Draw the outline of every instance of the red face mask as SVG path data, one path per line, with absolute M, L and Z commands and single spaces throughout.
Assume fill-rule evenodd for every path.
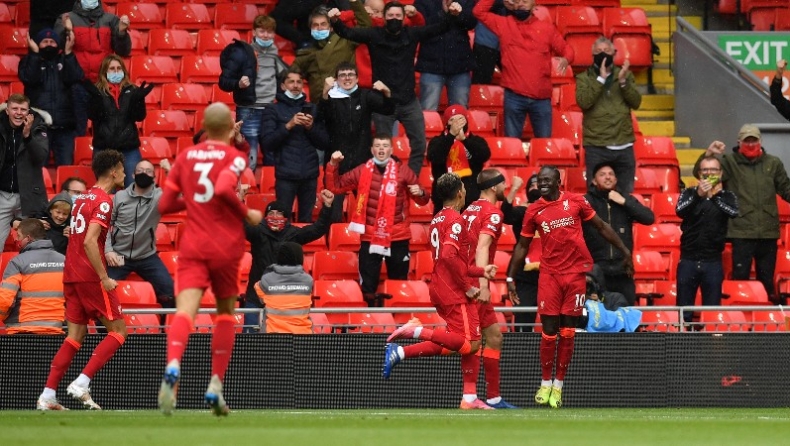
M 273 231 L 282 231 L 285 227 L 287 222 L 287 218 L 283 217 L 268 217 L 268 215 L 265 219 L 268 227 Z
M 753 142 L 741 142 L 739 152 L 749 160 L 754 160 L 762 154 L 762 150 L 760 141 Z

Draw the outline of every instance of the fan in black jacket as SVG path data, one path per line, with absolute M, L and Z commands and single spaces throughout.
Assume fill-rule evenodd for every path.
M 330 221 L 334 196 L 330 191 L 325 190 L 321 192 L 323 206 L 316 222 L 312 224 L 300 227 L 291 225 L 289 217 L 292 211 L 277 201 L 273 202 L 268 205 L 264 214 L 264 221 L 255 227 L 245 223 L 246 240 L 251 244 L 252 263 L 250 271 L 250 278 L 245 295 L 245 308 L 261 308 L 261 304 L 254 287 L 269 266 L 276 263 L 276 257 L 280 246 L 285 242 L 293 242 L 303 245 L 318 239 L 328 233 L 330 226 Z M 254 326 L 259 325 L 259 313 L 245 313 L 245 326 Z M 258 331 L 248 327 L 244 331 L 251 332 Z

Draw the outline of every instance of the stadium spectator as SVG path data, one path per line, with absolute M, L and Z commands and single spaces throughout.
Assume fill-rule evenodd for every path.
M 472 50 L 475 62 L 475 67 L 472 74 L 471 84 L 493 84 L 493 76 L 496 66 L 500 64 L 500 51 L 499 38 L 484 24 L 479 20 L 475 28 Z M 495 0 L 488 12 L 505 17 L 515 6 L 514 0 Z
M 582 195 L 560 191 L 560 173 L 555 166 L 543 166 L 538 173 L 538 184 L 541 197 L 526 210 L 521 233 L 508 268 L 508 277 L 512 277 L 522 268 L 535 232 L 539 230 L 542 247 L 538 291 L 538 306 L 542 324 L 542 336 L 540 344 L 541 385 L 534 399 L 539 404 L 559 408 L 562 404 L 562 386 L 573 354 L 575 331 L 583 307 L 586 288 L 585 274 L 594 264 L 584 242 L 582 221 L 591 221 L 605 239 L 623 253 L 624 270 L 633 275 L 633 266 L 630 251 L 609 225 L 599 218 Z M 515 304 L 519 303 L 514 282 L 508 281 L 507 285 L 510 299 Z M 556 360 L 557 367 L 555 380 L 551 379 Z
M 421 42 L 415 70 L 420 73 L 420 102 L 423 110 L 437 111 L 443 87 L 447 89 L 447 98 L 450 105 L 457 104 L 467 108 L 471 83 L 471 73 L 475 65 L 469 38 L 469 30 L 474 29 L 477 23 L 472 11 L 475 0 L 456 0 L 463 10 L 444 33 Z M 415 0 L 414 6 L 424 17 L 428 25 L 437 24 L 444 21 L 444 16 L 453 0 Z
M 272 104 L 278 91 L 278 78 L 288 70 L 287 64 L 280 58 L 277 47 L 274 43 L 276 22 L 271 16 L 259 15 L 254 20 L 252 26 L 253 40 L 249 43 L 236 39 L 224 49 L 220 55 L 220 65 L 222 69 L 218 83 L 221 90 L 233 93 L 233 99 L 236 106 L 236 119 L 242 122 L 241 133 L 250 144 L 249 155 L 249 167 L 254 170 L 259 165 L 274 166 L 274 156 L 264 148 L 264 160 L 257 160 L 258 156 L 263 112 L 267 105 Z
M 429 288 L 430 299 L 439 314 L 447 323 L 447 330 L 435 330 L 424 327 L 416 317 L 393 332 L 387 339 L 383 377 L 388 380 L 394 366 L 404 359 L 439 355 L 454 352 L 461 354 L 461 366 L 463 382 L 463 394 L 460 409 L 479 409 L 488 410 L 493 409 L 477 398 L 477 374 L 474 369 L 479 369 L 479 359 L 477 352 L 480 346 L 480 336 L 475 299 L 481 291 L 470 280 L 479 277 L 492 278 L 496 272 L 496 265 L 487 265 L 482 268 L 474 266 L 470 261 L 467 247 L 472 242 L 466 229 L 466 223 L 458 212 L 465 203 L 464 184 L 456 173 L 445 173 L 439 179 L 435 190 L 442 198 L 443 208 L 431 222 L 431 233 L 436 235 L 432 243 L 434 251 L 434 267 Z M 416 338 L 424 341 L 404 347 L 389 342 L 394 340 Z
M 337 8 L 341 10 L 346 10 L 350 9 L 349 0 L 299 0 L 295 1 L 278 1 L 275 7 L 271 12 L 271 16 L 277 20 L 276 34 L 294 43 L 298 50 L 310 45 L 311 31 L 309 19 L 311 13 L 317 9 L 321 9 L 327 11 L 333 8 Z
M 370 122 L 372 113 L 389 114 L 394 111 L 394 104 L 390 99 L 391 93 L 388 87 L 381 81 L 376 81 L 372 89 L 360 88 L 358 82 L 358 74 L 355 64 L 343 62 L 337 66 L 333 77 L 327 77 L 324 82 L 322 98 L 319 104 L 318 114 L 324 122 L 329 138 L 331 151 L 343 151 L 345 157 L 339 168 L 339 173 L 343 174 L 366 162 L 369 158 L 372 135 Z M 332 222 L 342 221 L 342 212 L 345 195 L 338 195 L 334 200 Z
M 74 139 L 77 135 L 74 108 L 71 96 L 71 88 L 85 77 L 73 51 L 75 39 L 73 32 L 66 33 L 65 43 L 61 43 L 60 36 L 50 28 L 44 28 L 36 35 L 35 40 L 28 36 L 29 53 L 21 59 L 19 65 L 19 77 L 25 88 L 25 95 L 31 99 L 31 106 L 47 111 L 51 116 L 53 121 L 48 131 L 49 148 L 54 157 L 56 166 L 73 164 Z
M 303 264 L 304 259 L 302 246 L 294 242 L 283 242 L 277 252 L 277 259 L 276 263 L 267 268 L 262 277 L 254 286 L 259 301 L 265 308 L 265 328 L 260 331 L 268 333 L 312 334 L 312 323 L 309 317 L 312 300 L 313 280 L 311 276 L 304 271 Z
M 103 150 L 112 149 L 120 151 L 124 156 L 124 167 L 127 174 L 124 184 L 126 188 L 134 182 L 133 172 L 141 158 L 139 133 L 136 122 L 144 121 L 146 114 L 145 97 L 153 91 L 154 86 L 143 81 L 139 87 L 131 83 L 128 71 L 122 58 L 116 55 L 109 55 L 104 60 L 99 71 L 100 76 L 95 85 L 85 81 L 83 85 L 89 96 L 89 116 L 93 123 L 93 158 Z
M 525 307 L 537 307 L 540 258 L 540 245 L 536 243 L 530 245 L 530 249 L 525 259 L 524 267 L 517 270 L 516 274 L 512 277 L 514 282 L 519 302 L 516 306 Z M 540 192 L 537 185 L 537 175 L 532 175 L 527 182 L 527 206 L 513 206 L 517 193 L 524 181 L 518 176 L 513 176 L 510 190 L 500 208 L 504 216 L 503 223 L 511 225 L 513 234 L 520 234 L 525 213 L 528 206 L 540 198 Z M 515 331 L 532 332 L 536 319 L 536 313 L 530 312 L 514 312 Z M 539 238 L 539 234 L 535 233 L 535 238 Z
M 763 285 L 770 299 L 779 302 L 773 282 L 777 252 L 777 240 L 779 236 L 779 220 L 777 202 L 777 195 L 790 203 L 790 181 L 782 161 L 777 157 L 767 153 L 761 145 L 761 132 L 754 124 L 744 124 L 738 134 L 739 145 L 732 149 L 733 153 L 725 153 L 726 144 L 715 140 L 700 157 L 694 167 L 695 176 L 699 174 L 700 164 L 703 157 L 716 155 L 721 163 L 722 172 L 720 180 L 738 199 L 739 215 L 729 221 L 727 237 L 732 242 L 732 272 L 731 276 L 733 280 L 749 280 L 752 263 L 754 261 L 757 278 Z
M 681 193 L 676 206 L 676 214 L 682 218 L 681 231 L 680 261 L 677 266 L 677 305 L 681 306 L 694 305 L 697 291 L 701 291 L 703 305 L 721 305 L 722 283 L 724 279 L 722 256 L 725 246 L 728 224 L 730 219 L 738 217 L 738 199 L 732 191 L 724 189 L 721 180 L 722 170 L 720 161 L 715 156 L 707 156 L 700 161 L 696 175 L 699 181 L 698 186 L 687 188 Z M 692 312 L 684 312 L 684 322 L 692 322 Z
M 477 184 L 477 177 L 490 157 L 491 153 L 487 143 L 483 138 L 469 132 L 467 118 L 468 112 L 462 105 L 451 105 L 444 112 L 445 131 L 430 140 L 427 151 L 427 156 L 431 166 L 431 172 L 434 179 L 434 187 L 437 180 L 443 173 L 450 172 L 458 174 L 464 183 L 466 194 L 466 201 L 462 210 L 472 202 L 478 199 L 480 194 Z M 442 209 L 442 204 L 435 196 L 433 199 L 434 215 Z
M 174 288 L 173 279 L 157 253 L 156 230 L 161 218 L 158 207 L 162 194 L 162 189 L 155 184 L 155 167 L 149 160 L 141 160 L 135 167 L 133 184 L 115 194 L 111 222 L 111 226 L 105 246 L 105 254 L 107 262 L 107 273 L 113 280 L 125 280 L 131 273 L 135 273 L 152 285 L 160 305 L 165 308 L 174 308 Z M 169 170 L 169 163 L 163 160 L 163 169 Z
M 618 181 L 618 192 L 628 194 L 633 192 L 635 169 L 635 159 L 633 146 L 635 139 L 633 124 L 631 118 L 631 111 L 638 109 L 641 103 L 641 96 L 636 87 L 633 75 L 629 69 L 630 64 L 627 58 L 621 67 L 614 66 L 613 62 L 616 51 L 612 42 L 603 36 L 594 42 L 592 51 L 594 63 L 585 71 L 576 76 L 576 100 L 583 113 L 583 143 L 585 151 L 586 178 L 591 179 L 594 174 L 593 167 L 607 162 L 613 169 Z
M 277 95 L 277 102 L 264 110 L 261 126 L 263 146 L 268 150 L 275 154 L 275 189 L 277 200 L 290 209 L 294 204 L 294 200 L 298 198 L 298 222 L 312 222 L 312 211 L 316 201 L 317 179 L 319 175 L 320 161 L 318 151 L 322 152 L 329 148 L 329 137 L 325 127 L 317 113 L 318 109 L 316 105 L 308 102 L 303 92 L 303 80 L 301 72 L 295 67 L 291 67 L 281 82 L 281 90 Z
M 633 250 L 633 232 L 632 228 L 634 224 L 649 225 L 654 224 L 655 216 L 651 209 L 645 206 L 635 197 L 627 193 L 620 193 L 617 189 L 618 180 L 613 165 L 605 161 L 589 169 L 593 174 L 590 188 L 585 197 L 598 216 L 605 222 L 609 224 L 629 250 Z M 583 225 L 584 237 L 587 247 L 596 265 L 600 266 L 608 290 L 621 293 L 626 299 L 629 305 L 634 305 L 636 300 L 635 283 L 633 277 L 629 276 L 623 268 L 623 259 L 621 251 L 613 250 L 607 241 L 603 239 L 592 223 L 586 221 Z
M 783 78 L 784 80 L 783 73 L 787 66 L 787 61 L 783 59 L 777 62 L 777 67 L 775 75 L 770 85 L 770 100 L 772 104 L 784 118 L 790 120 L 790 102 L 784 96 L 782 92 Z
M 61 192 L 52 198 L 46 208 L 33 217 L 40 220 L 44 225 L 46 231 L 45 238 L 51 241 L 55 251 L 64 255 L 66 254 L 68 242 L 70 234 L 70 216 L 73 202 L 71 196 L 65 192 Z M 17 230 L 19 225 L 23 219 L 15 219 L 12 226 Z
M 46 239 L 46 232 L 41 221 L 33 218 L 22 220 L 17 231 L 17 244 L 21 252 L 4 266 L 3 280 L 0 286 L 0 320 L 6 325 L 8 334 L 51 334 L 62 335 L 65 310 L 63 292 L 63 275 L 64 255 L 55 251 L 51 241 Z
M 603 273 L 598 265 L 594 265 L 591 271 L 586 273 L 586 292 L 585 307 L 582 315 L 579 319 L 578 327 L 589 332 L 634 332 L 640 324 L 642 312 L 634 308 L 628 308 L 628 302 L 621 293 L 613 292 L 606 289 Z
M 473 248 L 474 256 L 470 256 L 470 265 L 482 267 L 488 264 L 494 264 L 498 241 L 502 233 L 503 215 L 495 203 L 505 200 L 504 193 L 506 186 L 504 177 L 498 169 L 490 168 L 482 171 L 477 177 L 477 185 L 480 192 L 480 198 L 469 205 L 462 215 L 469 225 L 470 253 Z M 479 286 L 480 293 L 477 299 L 477 306 L 479 325 L 485 340 L 485 344 L 481 352 L 481 356 L 485 373 L 487 395 L 486 404 L 496 409 L 517 409 L 501 397 L 500 388 L 500 360 L 503 342 L 503 338 L 491 299 L 490 281 L 486 278 L 481 278 L 474 284 Z M 479 366 L 472 371 L 475 382 L 479 373 Z
M 63 192 L 67 192 L 74 201 L 76 196 L 77 196 L 84 192 L 87 188 L 87 184 L 83 178 L 77 177 L 69 177 L 62 183 L 60 191 Z
M 292 242 L 302 245 L 315 241 L 328 233 L 330 226 L 333 202 L 336 198 L 329 190 L 322 190 L 320 196 L 323 204 L 317 220 L 314 224 L 299 227 L 292 225 L 290 221 L 291 209 L 277 201 L 268 204 L 264 214 L 264 220 L 261 224 L 253 225 L 245 224 L 246 239 L 251 245 L 252 264 L 250 270 L 250 277 L 257 278 L 261 276 L 267 268 L 276 262 L 276 254 L 283 243 Z M 245 308 L 262 308 L 254 288 L 255 280 L 248 282 L 245 297 Z M 259 325 L 259 315 L 255 313 L 245 313 L 244 318 L 245 332 L 256 332 L 252 327 Z
M 551 137 L 552 119 L 551 96 L 552 92 L 551 77 L 552 63 L 551 54 L 561 57 L 558 68 L 561 73 L 573 62 L 574 53 L 572 47 L 567 44 L 553 24 L 542 21 L 531 14 L 536 0 L 518 0 L 512 14 L 504 17 L 491 12 L 495 0 L 479 0 L 474 9 L 474 15 L 499 38 L 501 49 L 502 79 L 501 84 L 505 89 L 504 109 L 505 117 L 505 136 L 521 138 L 526 117 L 528 114 L 535 137 Z M 529 63 L 530 69 L 524 70 L 524 62 Z
M 421 107 L 415 93 L 415 76 L 414 61 L 418 45 L 426 40 L 439 35 L 449 29 L 453 16 L 459 15 L 462 11 L 459 3 L 452 3 L 440 23 L 422 27 L 404 27 L 406 12 L 405 6 L 395 0 L 386 4 L 384 14 L 386 25 L 382 28 L 377 27 L 364 29 L 346 27 L 341 21 L 334 18 L 332 22 L 336 33 L 340 36 L 356 42 L 367 44 L 370 52 L 374 81 L 380 80 L 392 90 L 392 99 L 395 104 L 395 112 L 391 115 L 374 115 L 373 119 L 378 133 L 389 132 L 393 127 L 396 119 L 404 126 L 411 149 L 408 166 L 417 176 L 421 169 L 426 147 L 424 118 Z
M 326 78 L 335 75 L 336 67 L 343 62 L 355 62 L 355 53 L 358 43 L 343 38 L 332 32 L 329 19 L 339 17 L 342 13 L 336 8 L 329 10 L 318 8 L 310 14 L 309 20 L 311 31 L 311 41 L 309 45 L 299 50 L 293 64 L 300 69 L 309 84 L 310 101 L 316 103 L 320 100 Z M 362 0 L 350 0 L 350 5 L 353 10 L 356 26 L 366 28 L 371 26 L 371 19 L 365 11 Z
M 52 361 L 45 388 L 39 398 L 37 406 L 39 410 L 64 410 L 56 398 L 56 390 L 83 342 L 89 321 L 99 319 L 110 333 L 96 347 L 83 371 L 67 388 L 67 393 L 87 409 L 100 410 L 100 406 L 92 399 L 89 386 L 93 377 L 112 357 L 125 342 L 127 331 L 118 297 L 116 292 L 117 282 L 108 276 L 105 269 L 104 245 L 112 211 L 112 201 L 108 193 L 122 185 L 125 177 L 123 155 L 116 150 L 105 150 L 96 155 L 92 162 L 92 170 L 98 179 L 96 185 L 77 198 L 73 215 L 74 223 L 63 271 L 63 292 L 66 304 L 66 319 L 68 323 L 68 334 Z
M 98 82 L 103 75 L 100 71 L 105 57 L 114 53 L 121 57 L 128 57 L 131 53 L 132 41 L 128 32 L 130 21 L 127 15 L 120 17 L 104 11 L 103 6 L 100 0 L 75 0 L 73 10 L 62 14 L 55 22 L 54 31 L 64 37 L 68 34 L 74 34 L 74 52 L 87 80 L 93 83 Z M 87 130 L 87 122 L 90 116 L 88 110 L 89 96 L 83 84 L 75 84 L 72 89 L 77 136 L 85 135 Z
M 247 208 L 236 195 L 236 186 L 246 166 L 246 155 L 229 145 L 234 132 L 234 123 L 230 109 L 223 103 L 213 103 L 206 108 L 202 125 L 207 135 L 207 140 L 186 150 L 179 155 L 168 177 L 159 206 L 160 213 L 165 214 L 187 209 L 186 229 L 181 241 L 178 268 L 177 310 L 168 332 L 167 362 L 158 397 L 158 405 L 165 414 L 171 414 L 176 404 L 176 394 L 181 373 L 180 365 L 204 291 L 210 286 L 217 299 L 216 306 L 217 312 L 211 346 L 211 378 L 204 397 L 215 415 L 222 416 L 230 412 L 223 395 L 223 383 L 234 346 L 235 332 L 234 309 L 238 294 L 238 271 L 244 248 L 243 220 L 253 225 L 259 224 L 263 216 L 260 211 Z
M 405 216 L 410 196 L 418 205 L 426 205 L 431 197 L 419 186 L 417 176 L 396 157 L 392 156 L 392 145 L 391 136 L 378 134 L 374 137 L 371 152 L 373 157 L 365 163 L 342 175 L 337 172 L 344 157 L 340 151 L 333 152 L 325 173 L 327 188 L 335 194 L 356 190 L 358 195 L 353 205 L 349 230 L 362 234 L 359 258 L 360 285 L 365 299 L 370 306 L 381 306 L 381 296 L 376 296 L 382 261 L 386 258 L 388 279 L 407 280 L 410 260 L 409 243 L 411 236 L 409 222 Z
M 49 151 L 48 146 L 47 127 L 51 122 L 51 117 L 47 112 L 30 108 L 30 101 L 26 96 L 19 94 L 12 94 L 4 104 L 0 104 L 0 243 L 5 243 L 11 228 L 11 223 L 15 217 L 32 217 L 46 207 L 47 196 L 42 169 L 48 160 Z
M 234 127 L 230 141 L 237 150 L 245 154 L 247 154 L 250 150 L 250 144 L 241 132 L 243 121 L 236 121 Z M 208 135 L 206 133 L 202 128 L 196 132 L 192 139 L 194 146 L 206 140 Z

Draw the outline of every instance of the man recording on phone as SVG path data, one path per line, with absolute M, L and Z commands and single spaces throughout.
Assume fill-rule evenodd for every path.
M 593 167 L 605 163 L 611 165 L 618 179 L 617 190 L 621 193 L 632 194 L 634 185 L 635 161 L 633 146 L 635 139 L 630 110 L 637 110 L 641 103 L 641 94 L 637 91 L 633 74 L 629 71 L 630 63 L 626 58 L 621 67 L 614 66 L 616 51 L 612 42 L 604 37 L 599 37 L 592 46 L 593 64 L 587 70 L 577 75 L 576 92 L 576 100 L 583 113 L 583 144 L 585 152 L 586 177 L 588 181 L 594 177 Z
M 702 300 L 703 305 L 720 305 L 724 276 L 722 262 L 722 253 L 724 249 L 729 220 L 738 216 L 738 201 L 734 193 L 724 189 L 721 181 L 722 167 L 718 158 L 710 154 L 703 157 L 694 173 L 700 183 L 694 187 L 686 188 L 679 197 L 676 208 L 676 214 L 683 219 L 681 226 L 682 231 L 680 260 L 677 267 L 677 306 L 694 305 L 697 290 L 701 288 Z M 684 312 L 684 322 L 691 322 L 692 312 Z
M 303 92 L 303 78 L 300 70 L 292 66 L 284 75 L 276 97 L 277 102 L 266 107 L 263 112 L 261 127 L 261 145 L 268 152 L 274 153 L 275 161 L 275 191 L 277 200 L 290 210 L 293 206 L 294 200 L 298 200 L 298 218 L 293 221 L 312 223 L 312 213 L 316 200 L 319 167 L 322 163 L 323 151 L 329 149 L 329 137 L 322 120 L 317 119 L 317 105 L 308 102 Z

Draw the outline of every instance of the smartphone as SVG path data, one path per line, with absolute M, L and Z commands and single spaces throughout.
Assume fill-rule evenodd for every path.
M 307 115 L 311 115 L 313 110 L 313 107 L 309 104 L 305 104 L 302 106 L 301 113 Z

